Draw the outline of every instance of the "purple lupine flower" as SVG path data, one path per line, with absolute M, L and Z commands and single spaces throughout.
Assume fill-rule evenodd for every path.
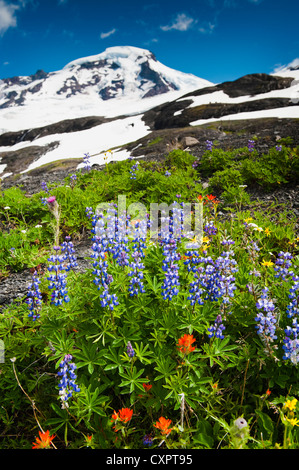
M 153 444 L 153 439 L 151 435 L 149 434 L 148 434 L 144 436 L 143 439 L 143 445 L 152 446 Z
M 53 290 L 51 296 L 51 303 L 57 306 L 62 304 L 64 302 L 69 302 L 67 287 L 66 274 L 63 272 L 65 271 L 64 262 L 67 258 L 61 253 L 57 253 L 61 250 L 61 246 L 54 246 L 53 248 L 56 253 L 52 255 L 47 259 L 52 263 L 48 267 L 48 271 L 53 273 L 47 278 L 50 282 L 48 289 Z
M 28 304 L 28 309 L 29 307 L 30 312 L 27 317 L 34 319 L 32 320 L 34 321 L 40 317 L 40 313 L 39 312 L 41 308 L 42 302 L 42 296 L 39 288 L 39 284 L 41 283 L 40 279 L 39 279 L 36 271 L 35 271 L 32 277 L 32 282 L 29 284 L 28 289 L 27 297 L 25 302 Z
M 278 145 L 274 148 L 276 148 L 276 151 L 281 151 L 282 149 L 282 145 Z
M 221 244 L 227 247 L 215 261 L 211 256 L 206 256 L 200 257 L 197 252 L 195 257 L 193 256 L 191 262 L 187 261 L 188 266 L 188 270 L 194 272 L 194 281 L 190 283 L 188 299 L 192 305 L 198 304 L 202 306 L 207 299 L 213 302 L 222 301 L 222 308 L 228 308 L 231 303 L 231 298 L 234 297 L 234 292 L 236 288 L 234 275 L 238 270 L 237 263 L 234 257 L 234 252 L 230 249 L 230 245 L 234 244 L 234 240 L 223 240 Z M 215 323 L 207 330 L 214 336 L 219 334 L 218 338 L 224 335 L 220 332 L 224 330 L 222 323 L 222 317 L 217 316 Z
M 130 358 L 133 358 L 135 356 L 135 352 L 130 341 L 127 344 L 127 353 Z
M 65 260 L 67 263 L 65 270 L 68 271 L 72 268 L 76 267 L 78 266 L 77 259 L 75 255 L 75 250 L 73 244 L 70 240 L 71 240 L 71 236 L 66 236 L 64 241 L 61 246 L 61 252 L 65 254 Z
M 42 190 L 46 192 L 47 193 L 49 193 L 48 186 L 47 188 L 47 184 L 44 180 L 43 182 L 42 180 L 41 185 Z M 47 202 L 47 198 L 43 197 L 41 197 L 41 201 L 43 205 L 46 205 L 48 201 Z
M 248 150 L 251 152 L 255 151 L 254 150 L 255 141 L 253 140 L 248 140 Z
M 238 270 L 236 260 L 233 258 L 235 253 L 231 250 L 228 250 L 221 253 L 221 255 L 214 261 L 209 257 L 205 259 L 206 265 L 205 275 L 203 277 L 203 286 L 206 288 L 207 298 L 213 301 L 217 300 L 222 297 L 222 303 L 229 303 L 229 298 L 233 297 L 236 288 L 234 275 Z M 229 245 L 235 243 L 231 240 L 226 240 L 221 243 L 226 244 L 229 248 Z
M 135 180 L 136 178 L 136 171 L 137 171 L 139 166 L 139 162 L 137 161 L 136 163 L 131 166 L 130 172 L 131 176 L 130 179 L 131 179 Z
M 261 275 L 260 271 L 259 271 L 254 268 L 253 270 L 249 272 L 249 275 L 256 277 L 260 277 Z
M 276 278 L 280 278 L 285 281 L 288 276 L 292 276 L 294 273 L 288 269 L 292 266 L 292 262 L 290 261 L 293 257 L 290 253 L 280 251 L 282 252 L 279 252 L 277 260 L 276 259 L 274 270 L 276 273 L 274 277 Z
M 257 252 L 261 251 L 260 250 L 259 245 L 258 247 L 258 242 L 251 240 L 249 244 L 249 245 L 246 246 L 246 249 L 249 253 L 252 259 L 258 258 L 257 257 Z
M 74 187 L 77 179 L 77 175 L 76 174 L 72 174 L 70 177 L 70 181 L 71 187 L 72 188 Z
M 168 176 L 166 177 L 171 176 L 171 172 L 167 171 L 165 172 L 165 176 Z
M 192 168 L 195 169 L 200 165 L 200 161 L 196 159 L 192 164 Z
M 219 313 L 219 315 L 217 315 L 214 325 L 208 328 L 209 334 L 209 338 L 216 337 L 214 338 L 224 339 L 224 335 L 222 333 L 225 329 L 225 327 L 222 322 L 222 317 Z
M 201 284 L 201 275 L 205 268 L 201 267 L 196 268 L 195 266 L 188 266 L 188 270 L 192 270 L 195 272 L 194 276 L 195 280 L 189 284 L 189 295 L 187 298 L 190 302 L 190 303 L 193 307 L 197 302 L 200 306 L 204 304 L 204 300 L 202 299 L 202 295 L 203 295 L 205 291 Z M 191 258 L 194 264 L 194 258 L 197 262 L 197 263 L 201 261 L 201 258 L 197 258 L 194 256 Z
M 213 221 L 208 221 L 203 228 L 204 232 L 208 235 L 215 235 L 217 232 L 217 227 L 214 226 Z
M 273 302 L 268 295 L 269 290 L 266 286 L 262 291 L 261 298 L 257 302 L 255 307 L 259 310 L 264 310 L 259 312 L 255 318 L 255 320 L 257 323 L 256 327 L 258 335 L 260 335 L 262 338 L 271 342 L 278 337 L 275 335 L 277 319 L 274 311 L 275 307 Z
M 78 386 L 75 382 L 77 377 L 74 371 L 76 370 L 76 366 L 73 362 L 69 362 L 72 360 L 72 355 L 67 354 L 59 365 L 60 369 L 57 375 L 61 377 L 61 379 L 58 385 L 60 398 L 62 401 L 62 408 L 67 408 L 68 404 L 67 402 L 69 398 L 71 398 L 74 392 L 80 392 L 80 388 Z
M 288 296 L 290 300 L 290 302 L 287 307 L 287 314 L 288 318 L 290 318 L 294 316 L 299 316 L 299 276 L 292 276 L 293 284 L 289 290 L 289 294 Z
M 129 265 L 129 255 L 130 249 L 128 245 L 129 241 L 128 236 L 128 229 L 129 219 L 125 210 L 124 214 L 118 216 L 116 220 L 116 225 L 115 236 L 110 238 L 110 242 L 109 251 L 119 266 L 124 267 Z M 115 214 L 116 216 L 116 209 Z
M 90 161 L 90 157 L 89 153 L 85 153 L 83 157 L 83 161 L 84 167 L 86 171 L 90 171 L 91 167 Z
M 213 142 L 209 140 L 206 140 L 206 147 L 208 151 L 211 151 L 213 147 Z
M 290 360 L 296 366 L 299 362 L 299 328 L 298 319 L 294 318 L 292 323 L 292 327 L 288 326 L 285 330 L 285 336 L 283 348 L 284 352 L 283 359 L 286 360 Z
M 133 240 L 133 251 L 131 254 L 132 259 L 128 266 L 132 269 L 127 273 L 130 279 L 128 291 L 130 296 L 138 295 L 139 292 L 144 293 L 145 291 L 143 281 L 143 275 L 144 265 L 141 260 L 145 257 L 144 251 L 146 247 L 145 241 L 146 227 L 145 228 L 146 222 L 144 221 L 138 221 L 134 223 Z
M 108 273 L 108 264 L 106 261 L 106 256 L 109 246 L 109 238 L 106 233 L 105 228 L 105 221 L 102 213 L 92 217 L 92 224 L 93 226 L 92 233 L 94 233 L 92 249 L 94 252 L 91 256 L 95 261 L 91 264 L 94 268 L 92 273 L 96 276 L 93 282 L 98 286 L 98 290 L 101 291 L 100 297 L 101 301 L 101 306 L 104 307 L 109 306 L 110 310 L 113 310 L 116 305 L 118 305 L 118 300 L 116 294 L 110 294 L 110 285 L 113 281 L 113 276 Z
M 95 215 L 94 214 L 92 207 L 86 207 L 85 212 L 88 218 L 90 218 Z
M 176 200 L 173 204 L 172 214 L 167 217 L 163 217 L 161 220 L 161 228 L 159 242 L 163 250 L 163 261 L 162 268 L 165 274 L 164 280 L 161 288 L 162 292 L 162 297 L 165 299 L 172 300 L 173 296 L 178 295 L 180 282 L 179 281 L 179 268 L 177 263 L 180 259 L 180 255 L 177 250 L 177 244 L 181 237 L 181 230 L 183 222 L 181 204 L 177 204 Z M 168 225 L 164 223 L 168 221 Z
M 41 185 L 42 190 L 46 192 L 47 193 L 49 193 L 48 186 L 47 188 L 47 184 L 44 180 L 43 182 L 42 180 Z
M 175 239 L 169 237 L 169 240 L 164 240 L 163 253 L 164 258 L 162 268 L 165 273 L 165 277 L 161 288 L 163 297 L 166 301 L 166 299 L 172 300 L 173 296 L 178 295 L 179 291 L 178 286 L 180 285 L 179 281 L 178 264 L 175 262 L 179 261 L 180 257 L 179 253 L 177 251 L 177 243 Z

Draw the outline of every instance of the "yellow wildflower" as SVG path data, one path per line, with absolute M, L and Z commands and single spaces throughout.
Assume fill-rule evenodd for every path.
M 286 418 L 287 421 L 290 422 L 291 425 L 294 426 L 299 426 L 299 420 L 296 418 Z
M 251 217 L 247 218 L 245 220 L 246 224 L 247 223 L 253 220 L 253 218 Z
M 265 228 L 265 230 L 264 231 L 266 236 L 269 236 L 271 232 L 269 229 L 270 228 Z
M 202 237 L 202 243 L 209 243 L 210 241 L 208 237 Z
M 291 411 L 292 411 L 296 408 L 297 400 L 295 397 L 293 400 L 287 400 L 284 404 L 284 408 L 289 409 Z
M 262 261 L 261 265 L 266 267 L 270 267 L 275 264 L 271 261 L 265 261 L 263 258 L 263 263 Z

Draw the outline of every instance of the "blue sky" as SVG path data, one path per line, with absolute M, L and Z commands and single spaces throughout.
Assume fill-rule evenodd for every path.
M 151 50 L 159 61 L 170 67 L 187 73 L 191 73 L 216 83 L 236 79 L 246 74 L 259 72 L 270 73 L 279 66 L 290 63 L 299 56 L 299 39 L 298 30 L 299 4 L 298 0 L 171 0 L 158 1 L 116 0 L 110 1 L 92 0 L 0 0 L 0 78 L 34 74 L 39 68 L 49 72 L 58 70 L 74 59 L 100 53 L 108 47 L 127 45 L 139 47 Z

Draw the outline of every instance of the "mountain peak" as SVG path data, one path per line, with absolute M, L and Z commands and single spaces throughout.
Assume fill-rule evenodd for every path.
M 95 63 L 103 61 L 118 61 L 122 59 L 128 59 L 134 62 L 139 61 L 144 61 L 148 59 L 157 60 L 153 53 L 148 50 L 136 47 L 130 46 L 116 46 L 112 47 L 108 47 L 105 51 L 95 55 L 79 58 L 68 63 L 63 69 L 71 68 L 75 66 L 79 66 L 83 65 L 87 63 Z
M 0 116 L 17 130 L 22 124 L 18 124 L 16 120 L 8 120 L 4 117 L 14 115 L 31 127 L 49 124 L 56 121 L 58 116 L 62 119 L 68 119 L 74 116 L 80 117 L 89 115 L 104 116 L 118 115 L 121 109 L 123 114 L 139 112 L 157 104 L 176 98 L 178 95 L 211 85 L 211 83 L 194 75 L 172 69 L 159 62 L 151 51 L 131 46 L 108 47 L 105 51 L 95 55 L 79 58 L 70 62 L 60 70 L 47 73 L 40 71 L 33 75 L 26 77 L 14 77 L 0 81 Z M 147 98 L 156 98 L 155 103 L 150 102 Z

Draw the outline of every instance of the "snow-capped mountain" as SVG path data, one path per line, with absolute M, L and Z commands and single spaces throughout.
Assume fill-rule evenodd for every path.
M 134 47 L 125 46 L 121 47 L 112 47 L 97 55 L 81 58 L 68 63 L 63 69 L 55 72 L 47 73 L 41 70 L 30 76 L 8 78 L 0 81 L 0 132 L 14 131 L 53 123 L 63 119 L 70 119 L 92 115 L 109 117 L 140 112 L 164 101 L 166 95 L 172 94 L 173 98 L 186 92 L 207 86 L 211 83 L 193 75 L 174 70 L 160 63 L 150 51 Z
M 108 160 L 121 160 L 137 153 L 141 157 L 143 152 L 149 150 L 143 144 L 145 137 L 150 143 L 152 134 L 167 129 L 170 141 L 172 132 L 176 139 L 180 128 L 182 136 L 187 129 L 198 129 L 202 126 L 216 121 L 255 120 L 262 118 L 292 119 L 293 134 L 297 132 L 299 113 L 299 59 L 269 75 L 262 73 L 250 74 L 233 81 L 215 84 L 201 78 L 174 70 L 157 61 L 150 51 L 134 47 L 124 46 L 109 48 L 100 54 L 75 60 L 69 63 L 61 70 L 49 73 L 39 71 L 30 77 L 15 77 L 0 81 L 0 175 L 2 179 L 13 174 L 26 172 L 55 161 L 81 159 L 85 153 L 91 154 L 91 163 L 104 164 L 103 158 L 108 149 L 114 148 L 113 153 L 108 153 Z

